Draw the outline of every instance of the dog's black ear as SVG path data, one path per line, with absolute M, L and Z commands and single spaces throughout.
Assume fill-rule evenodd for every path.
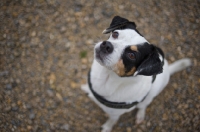
M 136 24 L 134 22 L 130 22 L 128 19 L 120 17 L 121 16 L 115 16 L 112 20 L 111 25 L 110 23 L 110 27 L 109 27 L 103 31 L 103 34 L 106 34 L 111 32 L 117 29 L 126 29 L 127 28 L 132 29 L 136 29 Z
M 118 25 L 119 27 L 120 25 L 123 26 L 123 24 L 128 25 L 130 24 L 131 25 L 135 28 L 136 28 L 136 24 L 134 22 L 130 22 L 128 19 L 120 17 L 121 16 L 115 16 L 112 21 L 110 25 L 110 27 L 114 27 Z
M 153 45 L 151 45 L 152 47 L 152 51 L 148 56 L 138 67 L 136 73 L 135 71 L 135 75 L 141 75 L 150 76 L 155 75 L 161 73 L 162 73 L 163 69 L 164 55 L 161 49 Z

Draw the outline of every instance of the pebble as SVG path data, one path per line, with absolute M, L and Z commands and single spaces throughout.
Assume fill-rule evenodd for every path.
M 10 112 L 11 110 L 11 106 L 6 106 L 8 107 L 4 108 L 5 112 Z
M 6 84 L 6 90 L 12 90 L 12 85 L 10 84 Z
M 29 119 L 33 120 L 34 118 L 35 120 L 35 114 L 34 113 L 30 113 L 29 115 Z
M 73 81 L 71 81 L 70 84 L 71 88 L 76 88 L 77 86 L 77 84 Z
M 64 32 L 68 29 L 64 26 L 62 26 L 60 30 L 62 32 Z
M 135 130 L 138 132 L 144 132 L 140 129 Z
M 81 59 L 81 61 L 84 65 L 85 64 L 88 62 L 86 58 L 82 58 L 84 59 Z
M 15 107 L 12 107 L 12 111 L 16 111 L 14 112 L 18 111 L 18 107 L 17 106 L 13 106 Z
M 48 88 L 47 93 L 49 96 L 49 97 L 53 97 L 54 95 L 54 94 L 53 90 L 49 89 Z
M 1 72 L 0 73 L 0 77 L 5 76 L 6 76 L 10 73 L 7 71 L 3 71 Z
M 63 100 L 62 96 L 60 95 L 62 94 L 56 93 L 56 97 L 61 101 Z
M 168 117 L 166 113 L 164 113 L 162 117 L 162 118 L 164 121 L 168 119 Z
M 32 37 L 35 37 L 36 35 L 36 31 L 33 31 L 31 34 Z
M 151 126 L 150 120 L 148 123 L 147 121 L 147 125 L 148 127 Z
M 131 132 L 132 131 L 131 127 L 127 127 L 126 130 L 126 132 Z
M 26 104 L 25 107 L 26 108 L 30 110 L 32 107 L 30 104 Z
M 94 42 L 92 39 L 88 39 L 86 42 L 87 45 L 91 45 L 95 43 Z
M 61 127 L 62 130 L 64 130 L 68 131 L 69 129 L 69 125 L 67 124 L 63 124 Z
M 49 79 L 49 83 L 52 84 L 56 81 L 56 77 L 54 73 L 51 73 Z

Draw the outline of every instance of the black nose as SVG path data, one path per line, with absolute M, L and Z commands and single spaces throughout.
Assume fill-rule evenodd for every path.
M 113 49 L 113 45 L 108 41 L 103 41 L 101 45 L 100 46 L 100 50 L 105 53 L 110 54 L 108 53 L 112 53 Z

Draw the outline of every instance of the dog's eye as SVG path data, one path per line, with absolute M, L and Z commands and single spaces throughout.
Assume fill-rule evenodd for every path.
M 128 58 L 132 60 L 135 60 L 135 54 L 133 53 L 127 53 Z
M 119 33 L 117 32 L 113 32 L 112 35 L 112 37 L 116 39 L 117 37 L 118 39 Z

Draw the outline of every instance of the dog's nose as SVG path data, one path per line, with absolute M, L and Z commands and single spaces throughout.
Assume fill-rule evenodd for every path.
M 100 46 L 100 50 L 105 53 L 109 53 L 107 54 L 112 53 L 113 49 L 113 45 L 108 41 L 103 41 L 101 45 Z

